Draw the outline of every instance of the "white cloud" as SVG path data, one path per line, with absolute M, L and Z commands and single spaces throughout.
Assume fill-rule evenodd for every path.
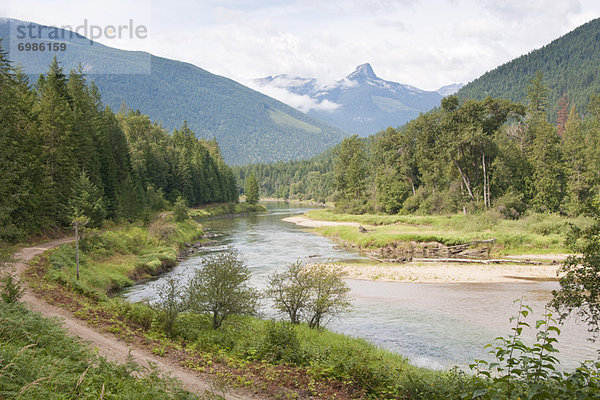
M 298 82 L 292 79 L 279 78 L 279 82 L 275 81 L 268 84 L 259 84 L 254 81 L 245 82 L 246 86 L 250 87 L 262 93 L 274 98 L 303 112 L 306 113 L 311 110 L 328 111 L 332 111 L 340 107 L 340 105 L 328 100 L 319 101 L 310 97 L 307 95 L 300 95 L 290 92 L 283 86 L 289 83 Z
M 107 0 L 110 4 L 61 0 L 49 3 L 38 0 L 11 0 L 11 16 L 51 24 L 66 23 L 89 14 L 101 20 L 109 20 L 151 10 L 150 40 L 133 43 L 117 43 L 118 47 L 146 50 L 159 55 L 193 63 L 212 72 L 245 82 L 256 77 L 279 74 L 316 77 L 325 82 L 338 80 L 353 71 L 356 65 L 370 61 L 379 77 L 429 90 L 454 82 L 469 82 L 483 73 L 511 59 L 544 45 L 589 20 L 600 16 L 600 2 L 596 0 L 484 0 L 334 0 L 326 2 L 319 0 L 256 1 L 176 0 L 169 2 L 151 2 Z

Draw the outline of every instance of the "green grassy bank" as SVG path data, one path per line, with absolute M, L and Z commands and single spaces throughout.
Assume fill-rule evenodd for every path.
M 175 322 L 172 335 L 167 337 L 164 328 L 165 314 L 148 304 L 133 304 L 108 294 L 116 288 L 125 286 L 149 273 L 160 271 L 160 266 L 173 264 L 178 244 L 198 238 L 200 231 L 194 222 L 174 223 L 166 215 L 147 226 L 130 226 L 90 237 L 83 250 L 82 279 L 74 280 L 72 245 L 65 245 L 45 254 L 33 262 L 27 276 L 37 295 L 56 305 L 63 307 L 92 326 L 147 349 L 180 365 L 210 376 L 220 384 L 244 388 L 266 399 L 302 399 L 306 398 L 349 399 L 465 399 L 524 398 L 542 388 L 550 393 L 570 385 L 576 390 L 587 390 L 597 395 L 599 381 L 597 371 L 583 376 L 573 384 L 570 377 L 534 381 L 530 377 L 516 378 L 512 384 L 454 370 L 446 371 L 433 371 L 412 366 L 404 357 L 378 348 L 363 340 L 323 330 L 314 330 L 303 324 L 296 325 L 241 316 L 230 317 L 218 330 L 212 329 L 209 316 L 190 312 L 180 313 Z M 565 396 L 536 398 L 569 398 L 567 390 Z
M 317 210 L 306 213 L 312 219 L 329 221 L 356 222 L 366 225 L 375 225 L 363 234 L 354 226 L 336 226 L 316 228 L 317 233 L 343 241 L 361 248 L 378 248 L 398 242 L 438 242 L 448 246 L 468 243 L 478 240 L 495 239 L 491 255 L 538 254 L 556 254 L 569 252 L 563 245 L 571 223 L 583 227 L 592 222 L 586 217 L 569 218 L 553 214 L 530 214 L 518 220 L 506 220 L 493 211 L 474 215 L 457 214 L 446 216 L 433 215 L 429 216 L 409 215 L 361 215 L 337 214 L 329 210 Z
M 243 202 L 238 203 L 226 203 L 210 204 L 189 210 L 189 214 L 192 218 L 196 219 L 211 218 L 225 216 L 239 216 L 257 213 L 266 212 L 267 210 L 262 204 L 250 204 Z

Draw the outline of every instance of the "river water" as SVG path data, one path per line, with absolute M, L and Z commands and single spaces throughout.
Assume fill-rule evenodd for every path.
M 533 307 L 540 319 L 546 303 L 551 299 L 551 291 L 558 288 L 557 282 L 537 282 L 482 284 L 428 284 L 348 280 L 353 300 L 353 310 L 341 318 L 331 321 L 327 327 L 331 330 L 363 338 L 379 346 L 406 356 L 414 365 L 442 369 L 457 365 L 464 368 L 475 358 L 486 358 L 487 351 L 482 348 L 499 336 L 508 336 L 511 326 L 509 319 L 518 309 L 515 299 L 523 297 L 525 303 Z M 285 217 L 302 213 L 309 209 L 282 202 L 266 202 L 269 214 L 202 221 L 205 231 L 216 234 L 217 245 L 204 247 L 202 252 L 182 262 L 167 274 L 156 279 L 141 282 L 126 290 L 123 295 L 131 301 L 155 300 L 157 288 L 167 275 L 177 275 L 184 285 L 206 254 L 222 251 L 230 246 L 240 251 L 252 273 L 252 284 L 261 289 L 265 287 L 268 275 L 299 258 L 308 262 L 364 259 L 358 252 L 337 248 L 332 241 L 291 223 L 282 221 Z M 563 327 L 559 345 L 562 367 L 566 369 L 577 367 L 580 361 L 597 357 L 598 344 L 589 342 L 586 327 L 570 319 Z M 265 316 L 272 317 L 274 312 L 267 306 L 264 311 Z

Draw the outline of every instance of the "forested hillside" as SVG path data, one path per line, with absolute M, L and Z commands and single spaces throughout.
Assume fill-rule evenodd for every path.
M 582 113 L 571 107 L 562 132 L 546 117 L 549 92 L 540 73 L 526 87 L 528 106 L 502 99 L 469 100 L 462 102 L 455 95 L 445 98 L 440 109 L 422 115 L 399 129 L 390 128 L 366 141 L 355 136 L 346 139 L 332 151 L 302 163 L 282 163 L 270 166 L 255 165 L 236 172 L 241 180 L 250 169 L 264 182 L 261 186 L 265 194 L 317 200 L 332 199 L 339 210 L 356 213 L 379 211 L 390 213 L 438 213 L 467 212 L 495 208 L 507 218 L 517 218 L 528 210 L 576 215 L 586 212 L 587 208 L 599 195 L 600 179 L 597 172 L 600 168 L 600 96 L 594 94 Z M 307 176 L 321 176 L 322 185 L 310 185 Z
M 240 187 L 244 187 L 246 177 L 253 172 L 259 183 L 260 191 L 263 196 L 289 199 L 306 200 L 311 200 L 322 202 L 333 200 L 333 167 L 336 146 L 319 155 L 306 160 L 271 163 L 263 163 L 232 167 L 233 172 Z
M 498 67 L 463 87 L 458 93 L 460 99 L 483 99 L 488 96 L 509 99 L 516 102 L 525 102 L 527 84 L 538 70 L 543 73 L 545 81 L 550 90 L 548 98 L 548 113 L 552 122 L 565 118 L 571 106 L 575 106 L 579 113 L 583 113 L 591 95 L 600 92 L 600 23 L 600 19 L 595 19 L 581 26 L 569 33 L 540 48 Z
M 219 142 L 225 161 L 230 164 L 240 164 L 306 158 L 338 143 L 346 134 L 341 130 L 311 117 L 280 102 L 224 77 L 218 76 L 191 64 L 154 56 L 148 53 L 119 50 L 95 42 L 69 31 L 60 30 L 58 36 L 64 39 L 50 41 L 67 44 L 66 50 L 61 52 L 11 52 L 12 59 L 23 66 L 25 73 L 36 79 L 40 71 L 44 70 L 55 54 L 66 70 L 82 65 L 90 81 L 94 81 L 102 93 L 104 103 L 116 110 L 124 103 L 129 108 L 151 116 L 169 130 L 176 128 L 185 120 L 198 137 L 210 140 L 214 138 Z M 0 19 L 0 38 L 6 38 L 6 49 L 10 40 L 17 42 L 15 27 L 30 23 L 11 19 Z M 46 38 L 52 30 L 47 27 L 40 34 Z M 40 25 L 33 24 L 35 32 Z
M 27 77 L 11 65 L 6 52 L 0 49 L 0 172 L 0 240 L 14 241 L 32 234 L 39 234 L 69 226 L 74 218 L 83 212 L 90 220 L 90 226 L 100 226 L 105 219 L 134 219 L 154 210 L 164 209 L 169 201 L 181 200 L 192 206 L 210 202 L 237 201 L 235 179 L 230 168 L 223 161 L 217 143 L 197 139 L 185 122 L 170 135 L 161 126 L 151 122 L 148 116 L 123 110 L 116 114 L 102 104 L 98 87 L 89 83 L 82 71 L 72 70 L 67 76 L 57 61 L 53 61 L 47 73 L 41 76 L 35 85 L 30 84 Z

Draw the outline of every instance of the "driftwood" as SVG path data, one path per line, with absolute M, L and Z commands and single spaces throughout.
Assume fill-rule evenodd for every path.
M 369 257 L 381 262 L 405 262 L 413 260 L 414 258 L 435 259 L 482 259 L 486 260 L 490 258 L 490 252 L 491 246 L 495 241 L 495 239 L 486 239 L 458 245 L 446 246 L 438 242 L 401 242 L 391 243 L 375 252 L 370 252 Z
M 508 264 L 506 263 L 515 264 L 538 265 L 548 265 L 548 263 L 544 263 L 540 261 L 523 260 L 505 259 L 472 259 L 450 258 L 413 258 L 412 261 L 415 262 L 435 262 L 458 263 L 467 263 L 490 264 Z

